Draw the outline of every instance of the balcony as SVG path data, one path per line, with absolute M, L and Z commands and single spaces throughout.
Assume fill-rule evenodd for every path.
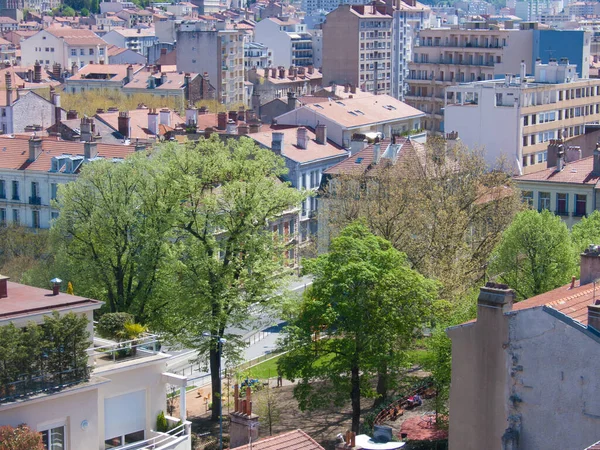
M 94 371 L 103 370 L 120 363 L 151 357 L 160 354 L 160 349 L 161 345 L 157 335 L 145 333 L 140 338 L 132 340 L 116 342 L 108 339 L 104 339 L 96 336 L 94 338 L 93 347 L 89 348 L 87 352 Z
M 33 195 L 35 196 L 29 196 L 29 204 L 32 205 L 41 205 L 41 197 Z

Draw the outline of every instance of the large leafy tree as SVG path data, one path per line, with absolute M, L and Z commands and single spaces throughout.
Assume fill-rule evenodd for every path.
M 288 379 L 301 379 L 293 392 L 302 408 L 317 407 L 325 402 L 333 401 L 339 403 L 350 399 L 352 406 L 352 430 L 359 432 L 361 397 L 373 397 L 377 395 L 368 383 L 373 375 L 382 373 L 382 365 L 386 373 L 402 365 L 403 350 L 409 346 L 415 334 L 427 319 L 429 306 L 436 295 L 437 285 L 410 268 L 405 256 L 385 240 L 372 234 L 364 224 L 355 223 L 345 228 L 331 243 L 330 252 L 305 263 L 305 270 L 314 275 L 313 285 L 306 295 L 298 314 L 291 319 L 285 343 L 288 352 L 279 359 L 280 368 Z
M 567 228 L 561 218 L 546 210 L 539 212 L 531 209 L 518 214 L 509 228 L 505 231 L 499 244 L 491 257 L 489 269 L 490 275 L 507 284 L 514 290 L 519 299 L 525 299 L 548 291 L 568 282 L 571 276 L 575 274 L 576 269 L 572 255 L 571 239 Z
M 443 139 L 433 138 L 424 146 L 418 143 L 404 144 L 399 157 L 393 160 L 382 159 L 366 173 L 351 173 L 333 177 L 323 195 L 320 223 L 325 223 L 333 235 L 349 223 L 359 218 L 365 220 L 371 231 L 391 242 L 394 247 L 406 253 L 412 266 L 424 275 L 439 280 L 443 285 L 442 297 L 449 299 L 458 298 L 484 278 L 489 256 L 521 205 L 518 195 L 511 185 L 510 178 L 504 171 L 501 163 L 491 171 L 480 152 L 469 149 L 459 144 L 450 147 Z
M 228 339 L 227 350 L 233 352 L 239 345 L 234 336 L 226 336 L 226 328 L 247 326 L 252 310 L 268 305 L 281 282 L 285 259 L 286 242 L 275 237 L 268 227 L 269 222 L 287 211 L 296 208 L 303 198 L 301 193 L 279 180 L 286 170 L 282 159 L 268 150 L 259 148 L 249 139 L 221 141 L 216 135 L 211 139 L 190 143 L 185 146 L 167 145 L 162 149 L 166 164 L 174 175 L 173 189 L 177 192 L 178 204 L 174 252 L 177 256 L 177 263 L 173 265 L 176 280 L 165 297 L 165 301 L 156 306 L 153 316 L 160 320 L 160 326 L 183 344 L 198 348 L 201 354 L 208 353 L 212 380 L 213 401 L 212 415 L 215 420 L 221 415 L 221 402 L 217 400 L 220 390 L 221 348 L 218 344 L 219 337 Z M 207 331 L 216 338 L 202 339 L 202 333 Z
M 75 281 L 79 294 L 106 301 L 110 312 L 130 312 L 138 318 L 144 318 L 146 305 L 156 285 L 164 263 L 177 204 L 171 184 L 175 181 L 169 178 L 171 172 L 165 170 L 158 159 L 148 158 L 146 152 L 140 152 L 118 163 L 107 160 L 94 161 L 84 165 L 81 174 L 75 182 L 60 186 L 58 198 L 61 213 L 51 229 L 56 258 L 56 268 L 68 279 Z
M 582 218 L 581 221 L 573 225 L 571 232 L 571 238 L 576 258 L 576 263 L 579 263 L 579 254 L 583 252 L 590 244 L 596 244 L 600 242 L 600 211 L 596 210 L 587 217 Z

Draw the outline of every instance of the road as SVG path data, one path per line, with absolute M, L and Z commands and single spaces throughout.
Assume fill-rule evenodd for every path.
M 252 315 L 248 328 L 230 328 L 226 330 L 226 334 L 237 334 L 250 343 L 243 351 L 243 361 L 248 361 L 264 355 L 274 350 L 281 333 L 284 323 L 279 318 L 271 316 L 257 309 Z M 170 354 L 171 358 L 167 362 L 167 371 L 185 375 L 191 380 L 196 380 L 197 384 L 209 379 L 210 372 L 201 371 L 197 364 L 192 366 L 191 362 L 196 358 L 197 353 L 191 349 L 173 350 L 163 347 L 164 351 Z M 313 282 L 310 277 L 294 277 L 283 291 L 299 295 Z

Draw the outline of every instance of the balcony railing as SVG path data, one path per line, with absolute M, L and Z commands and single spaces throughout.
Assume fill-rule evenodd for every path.
M 41 205 L 41 197 L 37 196 L 30 196 L 29 199 L 29 204 L 32 205 Z
M 159 353 L 161 345 L 157 335 L 146 333 L 138 339 L 116 342 L 96 337 L 94 339 L 94 346 L 88 350 L 89 357 L 92 358 L 94 368 L 101 368 L 106 366 L 131 360 L 151 356 Z
M 0 386 L 0 404 L 30 397 L 37 394 L 57 392 L 67 387 L 87 381 L 89 377 L 89 369 L 87 366 L 56 373 L 40 373 L 20 376 L 14 381 L 4 384 Z

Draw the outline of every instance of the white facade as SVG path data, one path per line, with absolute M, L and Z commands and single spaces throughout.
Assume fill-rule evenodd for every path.
M 306 30 L 306 25 L 294 22 L 284 22 L 275 18 L 268 18 L 257 23 L 255 27 L 254 40 L 268 47 L 272 50 L 273 65 L 287 68 L 290 66 L 304 66 L 313 65 L 312 36 Z
M 270 49 L 264 45 L 256 42 L 246 42 L 244 45 L 244 65 L 246 70 L 253 68 L 269 68 L 272 64 L 272 53 Z
M 160 40 L 154 35 L 154 30 L 137 29 L 127 29 L 125 30 L 113 30 L 104 35 L 103 38 L 108 44 L 115 45 L 121 48 L 126 48 L 145 56 L 147 56 L 148 49 Z

